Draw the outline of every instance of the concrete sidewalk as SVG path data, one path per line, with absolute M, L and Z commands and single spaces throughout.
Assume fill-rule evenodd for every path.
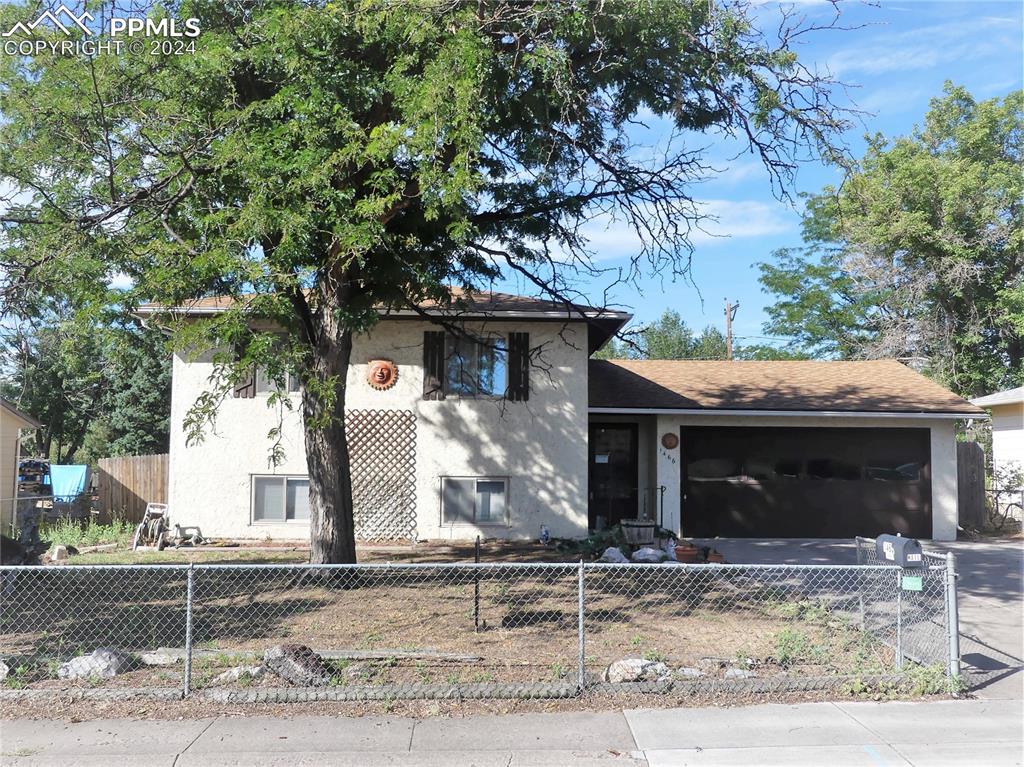
M 595 767 L 693 765 L 903 765 L 1022 765 L 1024 712 L 1021 701 L 975 701 L 918 703 L 815 703 L 796 705 L 767 705 L 725 709 L 705 708 L 560 713 L 417 720 L 392 717 L 217 718 L 194 721 L 153 721 L 123 720 L 70 723 L 21 720 L 0 722 L 0 751 L 3 765 L 119 766 L 151 765 L 170 767 L 241 765 L 303 767 L 310 765 L 374 767 L 381 765 L 531 766 L 590 765 Z

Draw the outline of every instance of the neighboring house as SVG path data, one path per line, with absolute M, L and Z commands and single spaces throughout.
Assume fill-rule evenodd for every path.
M 646 517 L 687 536 L 845 537 L 892 532 L 943 540 L 955 539 L 957 486 L 954 420 L 985 415 L 981 410 L 897 362 L 798 362 L 590 361 L 589 357 L 631 318 L 626 314 L 494 293 L 459 295 L 460 309 L 419 308 L 487 341 L 483 343 L 448 333 L 416 311 L 388 312 L 371 331 L 355 339 L 346 400 L 357 534 L 365 539 L 502 537 L 535 539 L 545 525 L 553 536 L 578 537 L 626 518 Z M 301 417 L 297 410 L 278 412 L 262 405 L 271 384 L 258 373 L 222 405 L 215 428 L 200 445 L 187 446 L 182 421 L 213 372 L 212 353 L 173 359 L 169 499 L 173 519 L 215 537 L 300 539 L 308 534 L 307 483 Z M 183 316 L 210 316 L 224 310 L 223 299 L 204 299 L 170 311 Z M 269 467 L 268 433 L 282 417 L 285 462 Z M 144 320 L 161 309 L 143 305 L 138 313 Z
M 15 500 L 17 493 L 17 476 L 20 459 L 20 430 L 40 428 L 41 424 L 33 418 L 22 412 L 6 399 L 0 398 L 0 533 L 9 534 L 14 518 Z
M 1024 386 L 970 400 L 975 405 L 988 409 L 991 413 L 992 433 L 992 459 L 994 467 L 1005 467 L 1014 462 L 1024 466 Z

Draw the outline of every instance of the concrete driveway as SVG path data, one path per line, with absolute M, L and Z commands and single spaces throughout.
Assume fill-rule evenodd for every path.
M 964 669 L 973 682 L 973 693 L 982 698 L 1021 700 L 1024 696 L 1024 542 L 1014 541 L 940 543 L 924 541 L 926 550 L 941 553 L 952 551 L 957 559 L 961 652 Z M 856 564 L 856 548 L 851 540 L 796 539 L 773 540 L 753 539 L 714 539 L 697 543 L 716 547 L 732 563 L 825 564 Z

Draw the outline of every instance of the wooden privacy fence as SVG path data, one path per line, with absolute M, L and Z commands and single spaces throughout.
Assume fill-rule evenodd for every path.
M 168 454 L 155 455 L 133 456 L 100 459 L 98 465 L 97 492 L 101 511 L 109 515 L 116 515 L 133 522 L 141 521 L 147 502 L 167 503 L 168 473 Z
M 957 459 L 959 523 L 962 528 L 981 529 L 986 521 L 985 496 L 985 456 L 982 448 L 977 442 L 957 442 Z

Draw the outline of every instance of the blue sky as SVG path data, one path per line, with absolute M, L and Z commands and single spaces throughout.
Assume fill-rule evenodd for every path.
M 841 24 L 860 29 L 820 32 L 796 51 L 802 60 L 826 67 L 849 87 L 845 103 L 870 113 L 844 137 L 854 156 L 863 154 L 865 133 L 880 132 L 888 136 L 905 135 L 923 120 L 930 99 L 940 94 L 945 80 L 967 87 L 977 100 L 999 97 L 1022 87 L 1024 20 L 1024 4 L 1017 0 L 993 2 L 900 0 L 875 4 L 843 2 Z M 697 234 L 692 265 L 692 284 L 647 278 L 635 289 L 617 285 L 608 299 L 630 309 L 640 323 L 655 319 L 666 308 L 675 308 L 692 327 L 724 326 L 724 299 L 738 300 L 741 305 L 733 328 L 742 343 L 763 343 L 764 308 L 773 300 L 761 292 L 755 263 L 771 260 L 775 248 L 800 245 L 798 208 L 774 198 L 766 174 L 757 159 L 747 154 L 729 162 L 739 145 L 722 141 L 710 144 L 708 155 L 724 172 L 704 182 L 693 192 L 720 221 L 709 225 L 715 236 Z M 601 267 L 625 266 L 637 248 L 635 237 L 626 228 L 598 226 L 590 228 Z M 806 165 L 800 169 L 793 192 L 815 192 L 839 179 L 835 170 L 821 165 Z M 798 7 L 810 20 L 831 18 L 831 5 L 811 0 Z M 599 276 L 581 287 L 598 303 L 611 279 Z M 511 281 L 496 288 L 528 292 L 528 287 Z M 766 5 L 759 13 L 770 16 L 777 6 Z

